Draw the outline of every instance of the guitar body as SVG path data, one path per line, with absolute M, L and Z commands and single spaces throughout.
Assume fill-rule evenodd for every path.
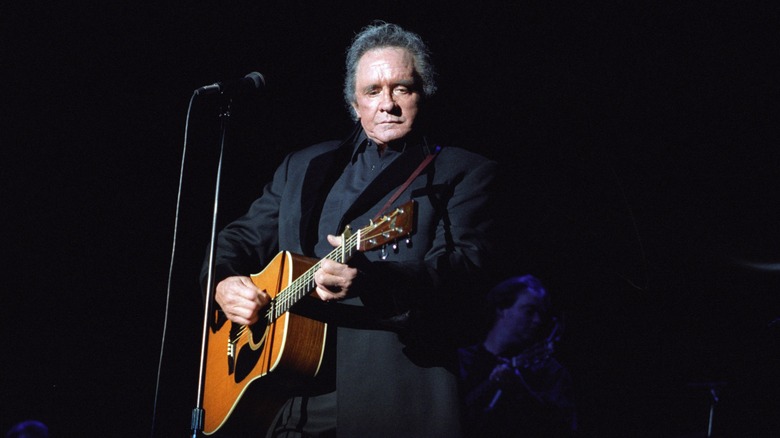
M 207 356 L 203 395 L 204 419 L 203 433 L 207 435 L 213 434 L 224 425 L 248 390 L 249 385 L 262 377 L 261 381 L 268 384 L 253 384 L 251 404 L 256 407 L 251 416 L 263 423 L 270 423 L 276 412 L 274 407 L 284 402 L 278 391 L 272 390 L 272 382 L 265 382 L 268 375 L 313 377 L 317 375 L 323 360 L 327 327 L 324 323 L 288 312 L 283 313 L 277 317 L 269 319 L 268 314 L 261 313 L 261 319 L 251 327 L 232 323 L 219 310 L 214 312 L 214 318 L 210 323 L 207 346 Z M 293 254 L 285 251 L 278 254 L 262 272 L 251 276 L 253 283 L 273 299 L 281 291 L 315 264 L 317 260 Z M 270 394 L 256 394 L 259 390 L 254 386 L 267 388 Z M 245 415 L 239 415 L 240 418 L 247 419 Z M 256 416 L 268 417 L 262 420 Z
M 218 431 L 232 438 L 262 434 L 270 425 L 278 409 L 289 396 L 290 390 L 318 374 L 324 359 L 327 327 L 325 323 L 288 312 L 293 305 L 312 293 L 315 287 L 314 274 L 320 266 L 319 261 L 285 251 L 280 253 L 259 273 L 251 276 L 252 282 L 260 289 L 268 293 L 272 301 L 261 313 L 259 321 L 251 326 L 235 324 L 229 321 L 220 310 L 215 311 L 209 325 L 203 397 L 204 418 L 202 432 L 210 436 Z M 414 203 L 410 200 L 390 214 L 377 218 L 354 234 L 348 227 L 342 235 L 342 244 L 324 258 L 346 263 L 354 252 L 372 250 L 411 233 Z M 228 417 L 241 419 L 229 422 Z

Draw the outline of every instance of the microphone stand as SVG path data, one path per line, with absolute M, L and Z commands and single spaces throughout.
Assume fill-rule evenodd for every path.
M 698 389 L 702 389 L 707 390 L 709 397 L 709 412 L 706 436 L 708 438 L 713 436 L 713 429 L 715 409 L 717 404 L 720 400 L 719 390 L 726 385 L 726 382 L 701 382 L 699 383 L 688 383 L 687 387 Z
M 192 438 L 197 438 L 203 428 L 204 410 L 202 406 L 203 402 L 203 390 L 205 374 L 205 362 L 209 322 L 212 311 L 212 292 L 214 288 L 214 264 L 217 228 L 217 218 L 222 167 L 225 144 L 230 115 L 230 107 L 232 100 L 221 93 L 221 99 L 219 115 L 221 120 L 220 145 L 220 150 L 216 176 L 215 189 L 208 259 L 208 265 L 203 322 L 199 368 L 199 375 L 196 405 L 192 412 L 191 424 Z
M 718 404 L 719 398 L 717 389 L 714 385 L 713 387 L 711 387 L 709 392 L 711 397 L 710 404 L 709 416 L 707 434 L 706 436 L 709 438 L 712 437 L 713 421 L 714 417 L 714 413 L 717 402 Z

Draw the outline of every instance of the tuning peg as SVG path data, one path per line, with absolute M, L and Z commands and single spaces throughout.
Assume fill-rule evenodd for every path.
M 386 245 L 383 245 L 380 250 L 380 256 L 382 260 L 384 260 L 386 259 L 388 255 L 386 247 Z

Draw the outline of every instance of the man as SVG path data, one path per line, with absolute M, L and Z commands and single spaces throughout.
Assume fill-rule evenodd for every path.
M 463 323 L 469 290 L 482 276 L 488 251 L 489 217 L 489 191 L 497 164 L 459 148 L 444 148 L 426 165 L 420 166 L 435 151 L 420 128 L 428 100 L 436 89 L 429 51 L 419 36 L 392 24 L 382 23 L 366 27 L 355 38 L 347 54 L 344 97 L 357 122 L 355 131 L 346 140 L 318 144 L 288 155 L 247 213 L 219 233 L 215 261 L 216 303 L 232 323 L 253 324 L 269 303 L 269 295 L 256 287 L 246 275 L 260 271 L 281 249 L 321 259 L 342 242 L 337 235 L 350 223 L 356 228 L 365 227 L 416 170 L 422 169 L 392 205 L 391 210 L 410 199 L 415 200 L 414 225 L 410 243 L 356 254 L 347 264 L 324 259 L 314 275 L 315 295 L 322 301 L 306 300 L 291 309 L 336 326 L 336 363 L 333 379 L 289 401 L 277 416 L 268 436 L 413 437 L 455 437 L 460 435 L 457 384 L 457 359 L 452 337 L 455 322 Z
M 551 356 L 559 331 L 556 321 L 551 317 L 549 294 L 538 279 L 529 275 L 504 280 L 487 294 L 487 303 L 494 319 L 484 342 L 459 350 L 465 409 L 467 436 L 516 437 L 560 437 L 573 435 L 576 430 L 576 422 L 570 375 L 566 369 Z
M 49 436 L 48 427 L 44 424 L 38 421 L 32 420 L 24 421 L 13 426 L 6 434 L 6 438 L 48 438 Z

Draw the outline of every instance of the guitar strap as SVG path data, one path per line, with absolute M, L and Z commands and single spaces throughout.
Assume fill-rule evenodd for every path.
M 408 187 L 411 183 L 433 160 L 441 150 L 441 146 L 436 145 L 433 152 L 428 155 L 412 173 L 402 186 L 400 186 L 372 220 L 377 221 L 392 204 Z

